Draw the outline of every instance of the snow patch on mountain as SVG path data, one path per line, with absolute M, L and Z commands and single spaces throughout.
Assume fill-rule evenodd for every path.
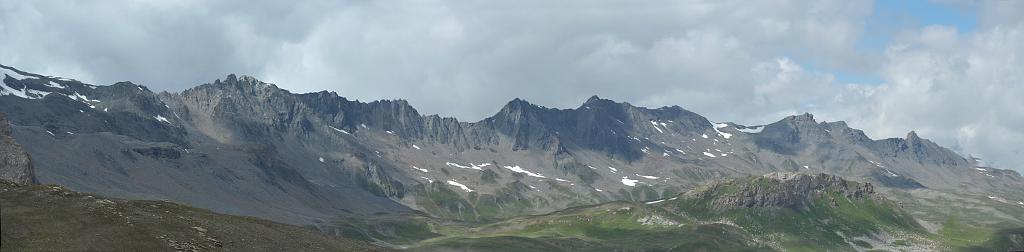
M 759 125 L 757 126 L 747 126 L 744 128 L 737 128 L 738 131 L 750 134 L 754 134 L 762 132 L 763 128 L 764 130 L 764 125 Z
M 637 182 L 640 182 L 637 180 L 630 179 L 627 177 L 622 177 L 621 182 L 624 185 L 628 186 L 635 187 Z
M 0 73 L 5 74 L 10 77 L 18 80 L 22 80 L 28 78 L 32 78 L 29 76 L 23 75 L 16 72 L 15 71 L 4 68 L 0 68 Z M 4 76 L 0 76 L 0 81 L 1 83 L 3 79 L 2 77 Z
M 660 178 L 659 177 L 646 175 L 635 174 L 635 175 L 643 178 L 655 180 Z
M 727 139 L 731 138 L 732 134 L 730 133 L 725 133 L 718 129 L 723 128 L 725 128 L 729 126 L 728 124 L 722 123 L 716 123 L 713 128 L 719 135 L 726 139 Z
M 48 82 L 43 85 L 53 88 L 64 89 L 67 87 L 63 85 L 52 81 L 48 81 Z
M 658 124 L 654 121 L 650 121 L 650 122 L 655 129 L 660 133 L 664 133 L 664 131 L 658 127 Z
M 29 89 L 25 89 L 25 94 L 29 96 L 33 97 L 36 99 L 41 99 L 47 95 L 51 93 L 52 92 L 48 92 L 37 90 Z
M 0 95 L 11 95 L 26 99 L 41 99 L 42 97 L 29 96 L 29 90 L 21 90 L 10 87 L 3 83 L 0 83 Z
M 644 203 L 649 205 L 651 204 L 655 204 L 660 203 L 666 201 L 673 201 L 678 199 L 678 197 L 671 197 L 673 198 L 663 199 L 662 199 L 651 201 Z
M 483 163 L 478 165 L 471 163 L 470 162 L 468 166 L 465 165 L 461 165 L 457 163 L 450 162 L 446 162 L 447 167 L 448 166 L 465 169 L 482 170 L 482 168 L 491 165 L 490 163 Z
M 452 180 L 448 180 L 447 183 L 450 185 L 458 187 L 467 192 L 471 192 L 474 191 L 467 186 L 466 186 L 458 182 Z
M 665 201 L 664 199 L 658 199 L 660 200 L 656 200 L 647 202 L 644 203 L 649 205 L 651 204 L 655 204 Z
M 330 128 L 335 131 L 346 134 L 350 135 L 352 134 L 348 132 L 348 131 L 336 128 L 332 126 L 327 126 Z
M 535 173 L 521 168 L 520 166 L 516 165 L 512 166 L 503 166 L 503 168 L 510 170 L 517 173 L 522 173 L 532 177 L 545 178 L 547 178 L 546 177 L 539 173 Z
M 888 169 L 884 169 L 889 176 L 894 177 L 898 177 L 899 175 L 895 173 Z

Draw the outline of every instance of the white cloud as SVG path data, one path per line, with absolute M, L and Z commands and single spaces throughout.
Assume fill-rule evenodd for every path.
M 861 113 L 866 117 L 864 121 L 873 125 L 867 127 L 877 135 L 889 136 L 916 129 L 923 135 L 948 146 L 952 146 L 967 154 L 975 154 L 1001 165 L 1019 169 L 1024 160 L 1019 155 L 1024 147 L 1024 114 L 1020 109 L 1024 104 L 1024 70 L 1024 24 L 1010 27 L 999 27 L 966 34 L 957 34 L 951 27 L 924 27 L 916 37 L 901 41 L 888 50 L 883 75 L 887 82 Z

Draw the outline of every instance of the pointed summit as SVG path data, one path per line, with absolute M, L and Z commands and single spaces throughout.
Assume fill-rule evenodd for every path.
M 612 100 L 601 98 L 596 95 L 594 95 L 589 98 L 582 104 L 581 104 L 580 108 L 593 107 L 606 107 L 610 105 L 617 105 L 621 104 L 617 102 Z
M 905 138 L 906 140 L 911 142 L 920 141 L 921 139 L 916 132 L 912 130 L 913 131 L 908 132 L 906 138 Z
M 544 107 L 537 105 L 531 103 L 527 101 L 520 98 L 515 98 L 510 101 L 500 110 L 498 114 L 506 114 L 512 112 L 522 113 L 525 111 L 544 109 Z
M 818 128 L 819 126 L 815 120 L 813 115 L 809 113 L 804 113 L 804 114 L 788 116 L 776 122 L 769 125 L 769 126 L 776 125 L 782 126 L 783 125 L 787 125 L 787 127 L 800 128 Z
M 523 103 L 530 104 L 527 101 L 517 97 L 507 103 L 510 104 L 518 104 Z

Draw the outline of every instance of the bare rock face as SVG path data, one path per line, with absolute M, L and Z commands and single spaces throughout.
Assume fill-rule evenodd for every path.
M 0 112 L 0 179 L 11 181 L 16 183 L 33 184 L 37 183 L 31 158 L 28 153 L 23 150 L 21 146 L 17 144 L 12 136 L 12 131 L 4 113 Z
M 870 183 L 860 183 L 849 181 L 837 176 L 825 174 L 787 173 L 771 173 L 750 179 L 742 179 L 716 184 L 700 190 L 695 190 L 687 193 L 687 197 L 712 200 L 711 204 L 715 209 L 748 208 L 759 208 L 772 207 L 802 209 L 807 208 L 811 200 L 827 196 L 829 192 L 836 193 L 851 200 L 858 200 L 876 196 L 874 186 Z M 831 202 L 835 203 L 834 197 Z

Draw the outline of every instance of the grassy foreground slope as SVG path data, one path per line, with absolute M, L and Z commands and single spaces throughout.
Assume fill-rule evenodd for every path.
M 519 217 L 496 223 L 461 231 L 442 238 L 427 240 L 413 250 L 432 251 L 506 251 L 511 248 L 533 251 L 626 251 L 703 250 L 752 251 L 771 249 L 758 244 L 742 230 L 735 227 L 719 223 L 699 223 L 692 219 L 667 212 L 659 208 L 646 205 L 642 203 L 613 202 L 594 206 L 578 207 L 543 215 Z
M 254 218 L 227 215 L 167 202 L 111 199 L 73 191 L 54 185 L 23 185 L 0 181 L 0 219 L 2 226 L 0 233 L 0 250 L 5 251 L 241 251 L 382 251 L 387 249 L 364 242 L 325 235 L 313 230 Z

